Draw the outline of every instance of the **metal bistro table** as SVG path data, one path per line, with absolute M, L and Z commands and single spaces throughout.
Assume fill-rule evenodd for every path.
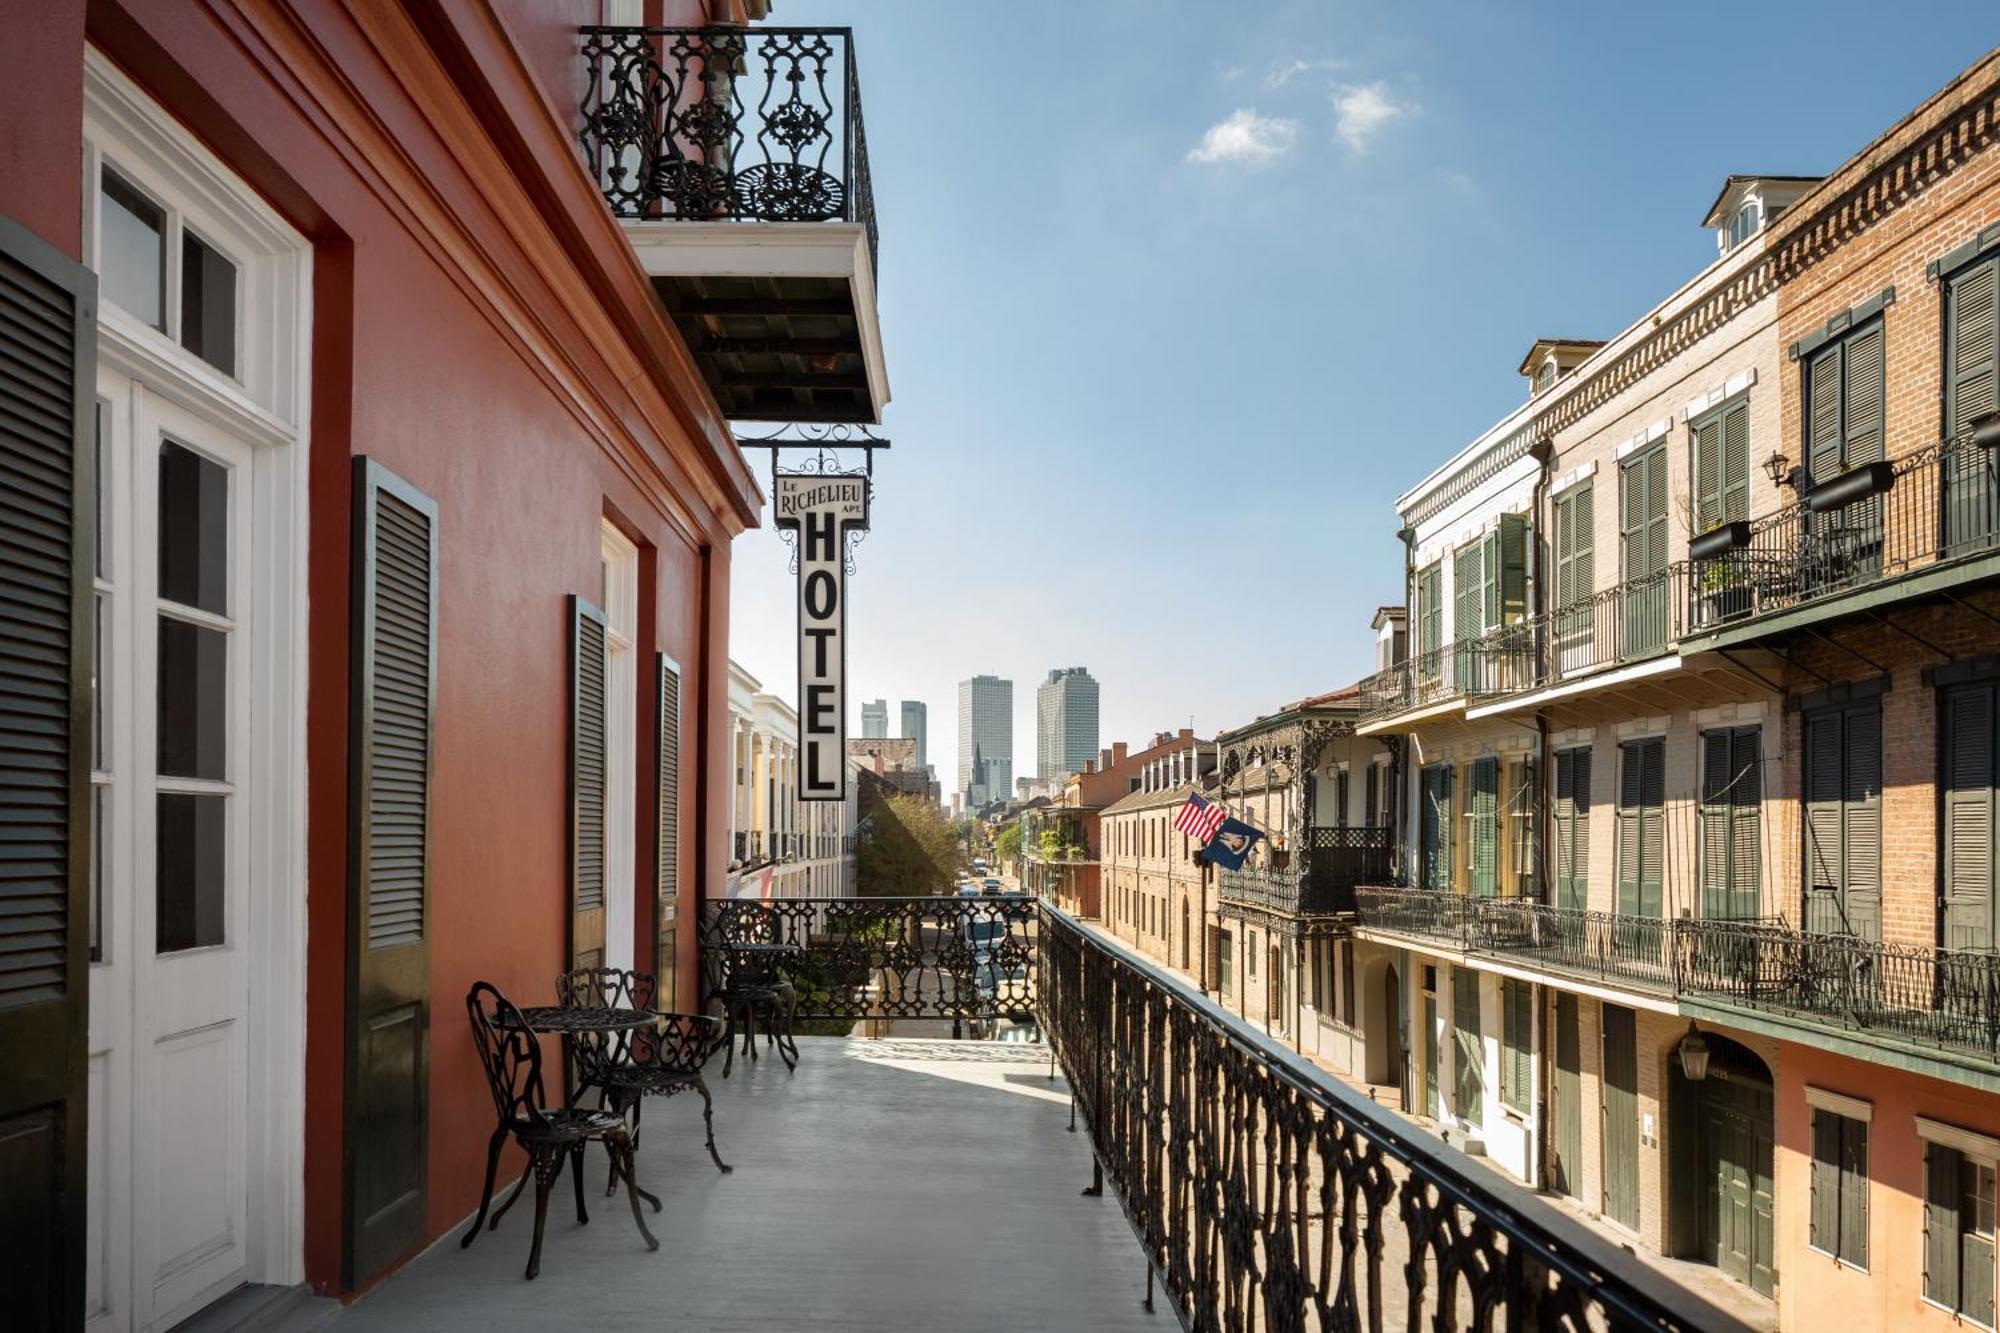
M 804 958 L 805 946 L 794 943 L 747 941 L 722 943 L 719 947 L 730 958 L 727 988 L 732 993 L 750 998 L 750 993 L 761 993 L 741 1007 L 745 1015 L 744 1052 L 752 1062 L 758 1058 L 755 1041 L 755 1008 L 759 1002 L 771 1008 L 767 1037 L 774 1041 L 788 1069 L 796 1067 L 798 1052 L 792 1030 L 797 991 L 785 973 L 785 965 Z M 732 1029 L 736 1007 L 730 1007 Z M 733 1048 L 733 1030 L 726 1039 Z
M 636 1186 L 634 1158 L 622 1118 L 607 1111 L 586 1112 L 574 1107 L 580 1087 L 572 1078 L 573 1044 L 578 1038 L 615 1040 L 620 1059 L 629 1046 L 629 1033 L 658 1021 L 658 1014 L 639 1008 L 545 1006 L 517 1007 L 482 982 L 468 1000 L 477 1033 L 483 1028 L 489 1036 L 481 1050 L 493 1050 L 487 1069 L 502 1116 L 489 1151 L 485 1193 L 479 1212 L 459 1244 L 464 1248 L 479 1234 L 490 1200 L 502 1137 L 512 1135 L 530 1153 L 531 1164 L 484 1229 L 495 1230 L 533 1177 L 537 1182 L 537 1214 L 527 1276 L 532 1279 L 539 1271 L 548 1190 L 567 1165 L 573 1166 L 578 1222 L 587 1222 L 582 1175 L 582 1149 L 588 1142 L 609 1140 L 615 1162 L 622 1151 L 634 1220 L 649 1249 L 659 1248 L 640 1213 L 641 1196 L 658 1212 L 659 1200 Z M 501 1033 L 562 1036 L 564 1045 L 563 1108 L 557 1113 L 542 1108 L 539 1042 L 514 1043 Z M 478 1000 L 483 989 L 496 1001 L 489 1017 Z M 521 1082 L 518 1069 L 526 1069 L 526 1083 Z

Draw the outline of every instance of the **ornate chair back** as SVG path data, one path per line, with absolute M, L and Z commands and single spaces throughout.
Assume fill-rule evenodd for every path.
M 542 1056 L 539 1038 L 528 1027 L 518 1008 L 490 983 L 477 982 L 468 991 L 466 1003 L 472 1031 L 500 1123 L 511 1128 L 545 1129 L 548 1124 L 544 1111 L 546 1100 L 541 1068 Z

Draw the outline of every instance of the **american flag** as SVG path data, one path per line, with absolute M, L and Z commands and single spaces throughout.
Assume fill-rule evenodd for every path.
M 1226 811 L 1219 805 L 1208 801 L 1197 794 L 1191 794 L 1173 821 L 1175 829 L 1192 839 L 1197 845 L 1207 846 L 1227 817 Z

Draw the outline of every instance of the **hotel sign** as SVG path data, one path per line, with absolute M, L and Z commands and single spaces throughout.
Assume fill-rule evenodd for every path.
M 846 795 L 845 618 L 846 534 L 868 528 L 869 478 L 864 474 L 779 474 L 775 475 L 774 514 L 777 528 L 797 532 L 798 620 L 799 641 L 797 706 L 801 751 L 799 799 L 809 801 L 842 801 Z

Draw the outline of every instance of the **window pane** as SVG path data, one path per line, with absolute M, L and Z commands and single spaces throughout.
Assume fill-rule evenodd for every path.
M 109 646 L 107 640 L 108 596 L 100 593 L 94 595 L 92 708 L 93 767 L 101 771 L 107 770 L 107 694 L 109 682 L 107 651 Z
M 181 340 L 184 347 L 226 374 L 235 375 L 236 309 L 236 264 L 190 233 L 183 231 L 181 309 Z
M 99 261 L 102 296 L 151 326 L 164 329 L 165 219 L 163 210 L 108 168 L 102 172 L 99 217 Z
M 161 445 L 159 481 L 159 597 L 219 615 L 227 615 L 227 470 L 220 465 L 170 440 Z
M 156 940 L 160 954 L 224 943 L 225 861 L 225 796 L 163 793 L 157 797 Z
M 158 770 L 159 775 L 220 780 L 226 779 L 226 670 L 227 636 L 222 632 L 164 616 L 159 617 Z

